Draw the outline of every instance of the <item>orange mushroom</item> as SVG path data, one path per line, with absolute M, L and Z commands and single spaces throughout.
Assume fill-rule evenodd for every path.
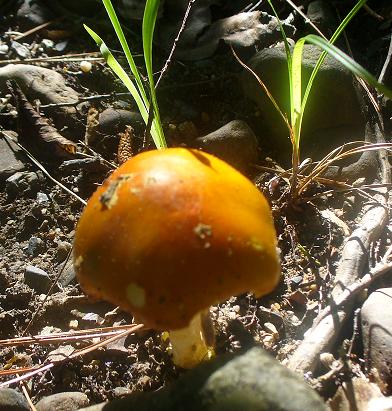
M 92 196 L 83 212 L 77 227 L 74 244 L 74 265 L 81 287 L 90 295 L 107 300 L 132 313 L 147 326 L 160 330 L 170 330 L 175 363 L 185 368 L 192 367 L 208 354 L 208 346 L 204 338 L 201 314 L 211 306 L 232 296 L 248 291 L 260 296 L 272 291 L 279 280 L 280 268 L 276 236 L 270 209 L 266 199 L 249 180 L 229 165 L 213 156 L 197 150 L 181 148 L 148 151 L 132 158 L 118 168 Z

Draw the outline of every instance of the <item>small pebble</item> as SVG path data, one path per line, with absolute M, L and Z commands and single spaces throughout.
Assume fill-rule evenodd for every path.
M 122 397 L 122 396 L 130 394 L 132 392 L 129 388 L 125 387 L 116 387 L 115 389 L 114 387 L 113 393 L 115 398 Z
M 28 255 L 33 256 L 38 255 L 40 251 L 41 251 L 43 246 L 43 242 L 40 238 L 33 236 L 29 239 L 27 249 L 26 251 Z
M 41 43 L 44 48 L 44 49 L 49 50 L 53 49 L 54 45 L 54 42 L 52 40 L 48 39 L 43 39 L 41 42 Z
M 68 411 L 75 411 L 81 408 L 89 405 L 89 401 L 87 395 L 83 393 L 79 392 L 62 392 L 45 397 L 40 400 L 36 405 L 37 411 L 51 411 L 55 410 Z
M 291 285 L 295 287 L 298 287 L 303 281 L 303 277 L 301 276 L 296 276 L 292 278 L 291 279 Z
M 9 49 L 8 45 L 4 44 L 1 44 L 0 47 L 0 54 L 4 54 L 3 55 L 8 53 Z
M 78 329 L 79 325 L 79 324 L 78 320 L 74 319 L 72 320 L 70 320 L 69 323 L 69 328 L 72 329 Z
M 60 42 L 55 44 L 54 48 L 55 50 L 59 52 L 63 52 L 67 48 L 69 41 L 67 40 L 63 41 Z
M 51 284 L 51 280 L 48 274 L 43 270 L 39 268 L 32 265 L 27 265 L 25 269 L 24 278 L 25 283 L 31 288 L 35 290 L 35 291 L 39 293 L 43 293 L 47 292 Z
M 273 323 L 267 322 L 263 324 L 265 325 L 264 326 L 265 330 L 275 336 L 276 335 L 278 336 L 279 334 L 276 328 Z
M 9 388 L 0 388 L 0 411 L 30 411 L 30 408 L 23 394 L 13 389 Z
M 39 192 L 37 194 L 37 203 L 40 205 L 47 205 L 49 203 L 49 199 L 47 195 L 45 193 Z
M 71 248 L 72 247 L 70 243 L 65 241 L 60 241 L 58 244 L 55 256 L 56 261 L 59 263 L 63 262 L 66 259 Z
M 85 73 L 89 73 L 91 71 L 92 67 L 92 63 L 88 61 L 83 61 L 80 63 L 80 67 L 81 71 Z
M 15 41 L 12 41 L 11 46 L 12 49 L 16 52 L 18 56 L 24 59 L 27 58 L 31 57 L 31 55 L 30 51 L 26 45 L 25 47 L 25 45 Z

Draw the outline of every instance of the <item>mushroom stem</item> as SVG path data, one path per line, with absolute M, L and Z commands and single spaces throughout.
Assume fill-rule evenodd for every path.
M 206 311 L 201 311 L 194 316 L 187 327 L 181 329 L 169 331 L 169 335 L 172 351 L 173 361 L 176 366 L 187 369 L 192 368 L 204 360 L 210 359 L 214 354 L 213 344 L 214 346 L 214 334 L 208 310 Z

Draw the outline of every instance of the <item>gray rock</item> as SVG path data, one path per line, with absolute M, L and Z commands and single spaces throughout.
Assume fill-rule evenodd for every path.
M 64 261 L 66 259 L 69 252 L 72 247 L 72 246 L 69 242 L 63 241 L 58 242 L 58 243 L 55 255 L 56 262 L 60 263 Z
M 245 170 L 249 168 L 250 164 L 256 162 L 258 155 L 258 145 L 256 136 L 250 128 L 244 121 L 238 120 L 234 120 L 215 131 L 203 137 L 198 137 L 195 141 L 195 146 L 224 160 L 233 166 L 240 170 Z
M 382 381 L 392 390 L 392 296 L 392 288 L 382 288 L 372 292 L 362 307 L 361 314 L 362 335 L 366 359 L 370 368 L 376 368 Z
M 5 138 L 0 138 L 0 183 L 4 181 L 9 177 L 15 173 L 24 170 L 25 167 L 18 157 L 21 155 L 21 149 L 17 145 Z
M 126 126 L 129 125 L 139 131 L 143 128 L 144 124 L 142 117 L 139 113 L 133 112 L 127 110 L 119 109 L 108 108 L 99 114 L 99 132 L 103 134 L 115 135 L 119 132 L 123 132 Z
M 48 39 L 43 39 L 41 42 L 41 44 L 45 50 L 49 50 L 53 49 L 54 45 L 54 42 L 52 40 Z
M 17 172 L 6 179 L 5 184 L 6 182 L 6 190 L 8 194 L 20 194 L 22 193 L 27 194 L 33 191 L 38 189 L 40 183 L 44 181 L 44 174 L 39 170 L 36 172 Z
M 64 269 L 63 269 L 62 273 L 58 279 L 58 283 L 62 285 L 61 286 L 65 287 L 72 283 L 75 279 L 76 278 L 76 274 L 74 268 L 72 258 L 70 258 L 66 264 Z M 58 266 L 58 270 L 62 270 L 62 266 Z
M 323 0 L 316 0 L 309 3 L 307 11 L 307 17 L 329 38 L 330 38 L 338 26 L 338 22 L 336 16 L 336 14 L 331 2 Z
M 23 59 L 29 58 L 31 57 L 31 53 L 28 47 L 27 46 L 16 41 L 12 41 L 11 44 L 11 48 L 17 55 Z
M 259 348 L 252 348 L 239 355 L 228 354 L 206 363 L 188 372 L 184 376 L 168 387 L 156 392 L 131 395 L 125 398 L 87 408 L 85 411 L 119 411 L 132 410 L 145 411 L 149 410 L 160 411 L 273 411 L 301 411 L 305 410 L 320 411 L 327 411 L 326 406 L 314 391 L 298 376 L 291 372 L 265 352 Z
M 73 103 L 78 101 L 79 95 L 76 91 L 66 85 L 64 77 L 59 73 L 53 70 L 37 66 L 21 64 L 10 64 L 0 68 L 0 90 L 6 90 L 6 81 L 12 79 L 17 82 L 30 101 L 37 99 L 43 104 Z M 51 111 L 57 121 L 56 125 L 59 129 L 63 124 L 69 125 L 71 115 L 76 115 L 76 109 L 71 106 L 63 106 Z
M 0 411 L 30 411 L 30 408 L 23 394 L 13 389 L 7 388 L 0 388 Z
M 43 270 L 39 268 L 32 265 L 27 265 L 25 269 L 24 276 L 24 280 L 27 285 L 38 293 L 46 293 L 51 285 L 51 280 L 48 274 Z
M 313 156 L 317 159 L 342 143 L 342 139 L 351 140 L 364 138 L 365 119 L 362 110 L 362 99 L 358 94 L 354 79 L 349 71 L 332 57 L 327 55 L 325 60 L 318 73 L 309 97 L 303 122 L 301 143 L 303 156 Z M 250 61 L 249 65 L 265 84 L 283 112 L 289 114 L 289 87 L 286 54 L 283 47 L 276 47 L 259 51 Z M 262 119 L 260 127 L 263 127 L 263 133 L 266 138 L 272 139 L 274 147 L 287 153 L 290 145 L 288 128 L 254 77 L 245 71 L 241 79 L 243 88 L 247 97 L 256 102 L 261 112 Z M 304 44 L 302 80 L 305 86 L 321 52 L 317 46 Z
M 18 19 L 22 24 L 24 28 L 31 28 L 42 24 L 52 19 L 53 15 L 42 3 L 34 0 L 24 0 L 24 1 L 20 8 L 18 9 L 17 14 Z
M 33 236 L 29 239 L 28 244 L 26 250 L 27 254 L 31 256 L 35 256 L 39 254 L 42 251 L 43 247 L 43 240 L 35 236 Z
M 64 40 L 64 41 L 59 42 L 55 44 L 54 48 L 56 51 L 61 53 L 65 51 L 68 46 L 69 42 L 68 40 Z
M 130 389 L 126 387 L 117 387 L 113 389 L 113 394 L 115 398 L 124 397 L 122 396 L 129 395 L 131 393 L 131 389 Z
M 84 393 L 78 392 L 62 392 L 45 397 L 40 400 L 35 406 L 38 411 L 73 411 L 88 406 L 89 402 L 88 397 Z
M 0 55 L 4 55 L 8 53 L 9 49 L 9 46 L 6 44 L 0 44 Z
M 39 192 L 37 194 L 37 199 L 36 197 L 37 203 L 38 205 L 47 206 L 49 203 L 49 198 L 45 193 Z

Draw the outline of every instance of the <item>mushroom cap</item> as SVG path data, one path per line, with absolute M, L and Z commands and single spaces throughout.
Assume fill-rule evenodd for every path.
M 279 280 L 280 268 L 276 236 L 270 208 L 264 196 L 247 178 L 222 160 L 198 150 L 181 148 L 172 148 L 141 153 L 120 166 L 93 194 L 83 212 L 77 226 L 74 244 L 74 265 L 79 282 L 84 291 L 91 296 L 109 301 L 134 315 L 148 327 L 159 329 L 177 329 L 186 327 L 195 314 L 234 295 L 249 291 L 261 296 L 273 290 Z

